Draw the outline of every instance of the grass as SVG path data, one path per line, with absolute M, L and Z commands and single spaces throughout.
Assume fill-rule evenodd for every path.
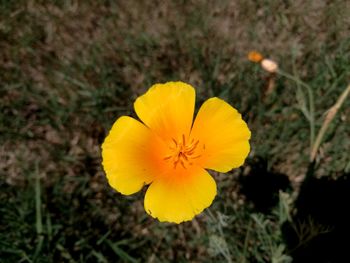
M 126 198 L 109 188 L 100 165 L 100 145 L 113 122 L 121 115 L 134 115 L 132 101 L 154 83 L 180 79 L 197 87 L 198 106 L 210 96 L 218 96 L 228 101 L 240 111 L 252 130 L 252 151 L 249 158 L 262 157 L 267 159 L 269 167 L 286 174 L 295 187 L 291 195 L 296 195 L 300 178 L 305 174 L 309 162 L 310 142 L 310 129 L 305 108 L 309 109 L 307 91 L 300 88 L 296 82 L 278 75 L 272 93 L 266 94 L 268 74 L 246 59 L 247 52 L 256 49 L 276 60 L 284 71 L 308 84 L 314 97 L 314 127 L 316 135 L 323 122 L 325 112 L 332 106 L 348 84 L 350 72 L 349 4 L 345 1 L 334 1 L 327 5 L 323 1 L 283 2 L 271 0 L 263 3 L 247 1 L 194 2 L 182 1 L 167 3 L 124 1 L 46 1 L 0 1 L 0 257 L 2 262 L 217 262 L 288 262 L 287 252 L 280 230 L 282 213 L 258 214 L 240 192 L 237 178 L 248 172 L 250 164 L 227 175 L 215 175 L 220 192 L 211 208 L 193 221 L 179 225 L 162 224 L 146 216 L 142 205 L 143 193 Z M 326 132 L 317 161 L 316 176 L 341 174 L 350 170 L 350 158 L 347 152 L 350 147 L 349 100 L 346 100 Z

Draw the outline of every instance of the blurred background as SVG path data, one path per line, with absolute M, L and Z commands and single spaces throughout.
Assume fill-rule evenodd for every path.
M 317 135 L 327 112 L 350 82 L 350 2 L 345 0 L 323 1 L 284 0 L 252 1 L 239 0 L 201 1 L 94 1 L 54 0 L 50 1 L 0 0 L 0 262 L 275 262 L 334 262 L 348 262 L 349 236 L 348 216 L 350 157 L 350 99 L 346 100 L 328 128 L 314 164 L 309 163 L 311 126 Z M 252 150 L 244 166 L 227 174 L 212 173 L 218 185 L 218 194 L 212 206 L 192 221 L 177 225 L 158 222 L 147 215 L 143 208 L 143 192 L 130 196 L 123 196 L 109 187 L 101 166 L 101 144 L 114 121 L 121 115 L 135 116 L 132 102 L 153 84 L 179 79 L 196 87 L 198 105 L 213 95 L 223 98 L 240 111 L 252 131 Z M 280 69 L 289 74 L 269 73 L 248 59 L 246 54 L 255 49 L 278 63 Z M 307 84 L 309 89 L 304 89 L 299 80 Z M 310 90 L 314 99 L 310 105 Z

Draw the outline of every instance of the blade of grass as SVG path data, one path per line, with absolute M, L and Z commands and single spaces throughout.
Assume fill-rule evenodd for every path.
M 27 262 L 32 263 L 33 262 L 29 257 L 23 250 L 21 254 L 22 258 L 22 259 L 18 261 L 18 263 Z
M 242 252 L 243 256 L 242 261 L 243 263 L 247 262 L 246 260 L 248 257 L 248 248 L 250 236 L 250 233 L 252 229 L 252 221 L 250 221 L 248 225 L 245 238 L 244 242 L 243 253 Z
M 139 261 L 132 257 L 117 245 L 113 243 L 109 240 L 104 241 L 108 244 L 115 253 L 116 255 L 120 257 L 120 259 L 125 260 L 123 261 L 134 263 L 138 263 Z
M 52 240 L 52 226 L 51 217 L 49 213 L 47 213 L 46 216 L 46 232 L 48 240 Z
M 38 169 L 38 163 L 36 163 L 35 176 L 35 195 L 36 213 L 36 229 L 37 235 L 41 235 L 43 230 L 42 223 L 41 203 L 41 190 L 39 174 Z
M 96 243 L 98 245 L 100 245 L 111 233 L 111 231 L 109 231 L 101 237 Z
M 36 217 L 36 229 L 38 241 L 33 257 L 33 262 L 35 262 L 37 258 L 41 251 L 44 239 L 43 233 L 42 214 L 41 208 L 42 204 L 41 199 L 41 188 L 40 179 L 39 175 L 38 162 L 36 162 L 35 167 L 35 197 Z
M 58 243 L 56 246 L 57 249 L 61 252 L 61 256 L 69 261 L 66 261 L 70 263 L 75 263 L 75 261 L 71 255 L 62 245 Z
M 346 173 L 350 172 L 350 160 L 346 165 L 344 169 L 345 173 Z
M 98 262 L 107 263 L 108 263 L 108 261 L 101 253 L 97 252 L 94 250 L 90 253 L 94 256 L 95 256 Z

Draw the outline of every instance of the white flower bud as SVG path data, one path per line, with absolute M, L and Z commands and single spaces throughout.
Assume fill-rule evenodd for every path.
M 264 59 L 261 61 L 261 65 L 263 69 L 271 73 L 275 73 L 276 72 L 278 68 L 278 64 L 274 61 L 269 59 Z

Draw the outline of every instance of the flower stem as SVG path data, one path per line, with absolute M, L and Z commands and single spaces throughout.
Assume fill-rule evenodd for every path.
M 316 140 L 312 148 L 310 158 L 310 162 L 313 162 L 315 159 L 319 148 L 326 131 L 329 125 L 344 102 L 346 98 L 350 92 L 350 85 L 347 86 L 347 87 L 340 96 L 337 101 L 328 111 L 324 121 L 319 132 L 318 133 Z
M 311 152 L 314 144 L 315 136 L 315 117 L 314 98 L 313 93 L 311 88 L 309 85 L 302 81 L 298 78 L 290 74 L 279 69 L 277 72 L 278 74 L 296 82 L 299 85 L 303 87 L 307 90 L 309 102 L 309 114 L 310 134 L 310 155 L 311 157 Z

